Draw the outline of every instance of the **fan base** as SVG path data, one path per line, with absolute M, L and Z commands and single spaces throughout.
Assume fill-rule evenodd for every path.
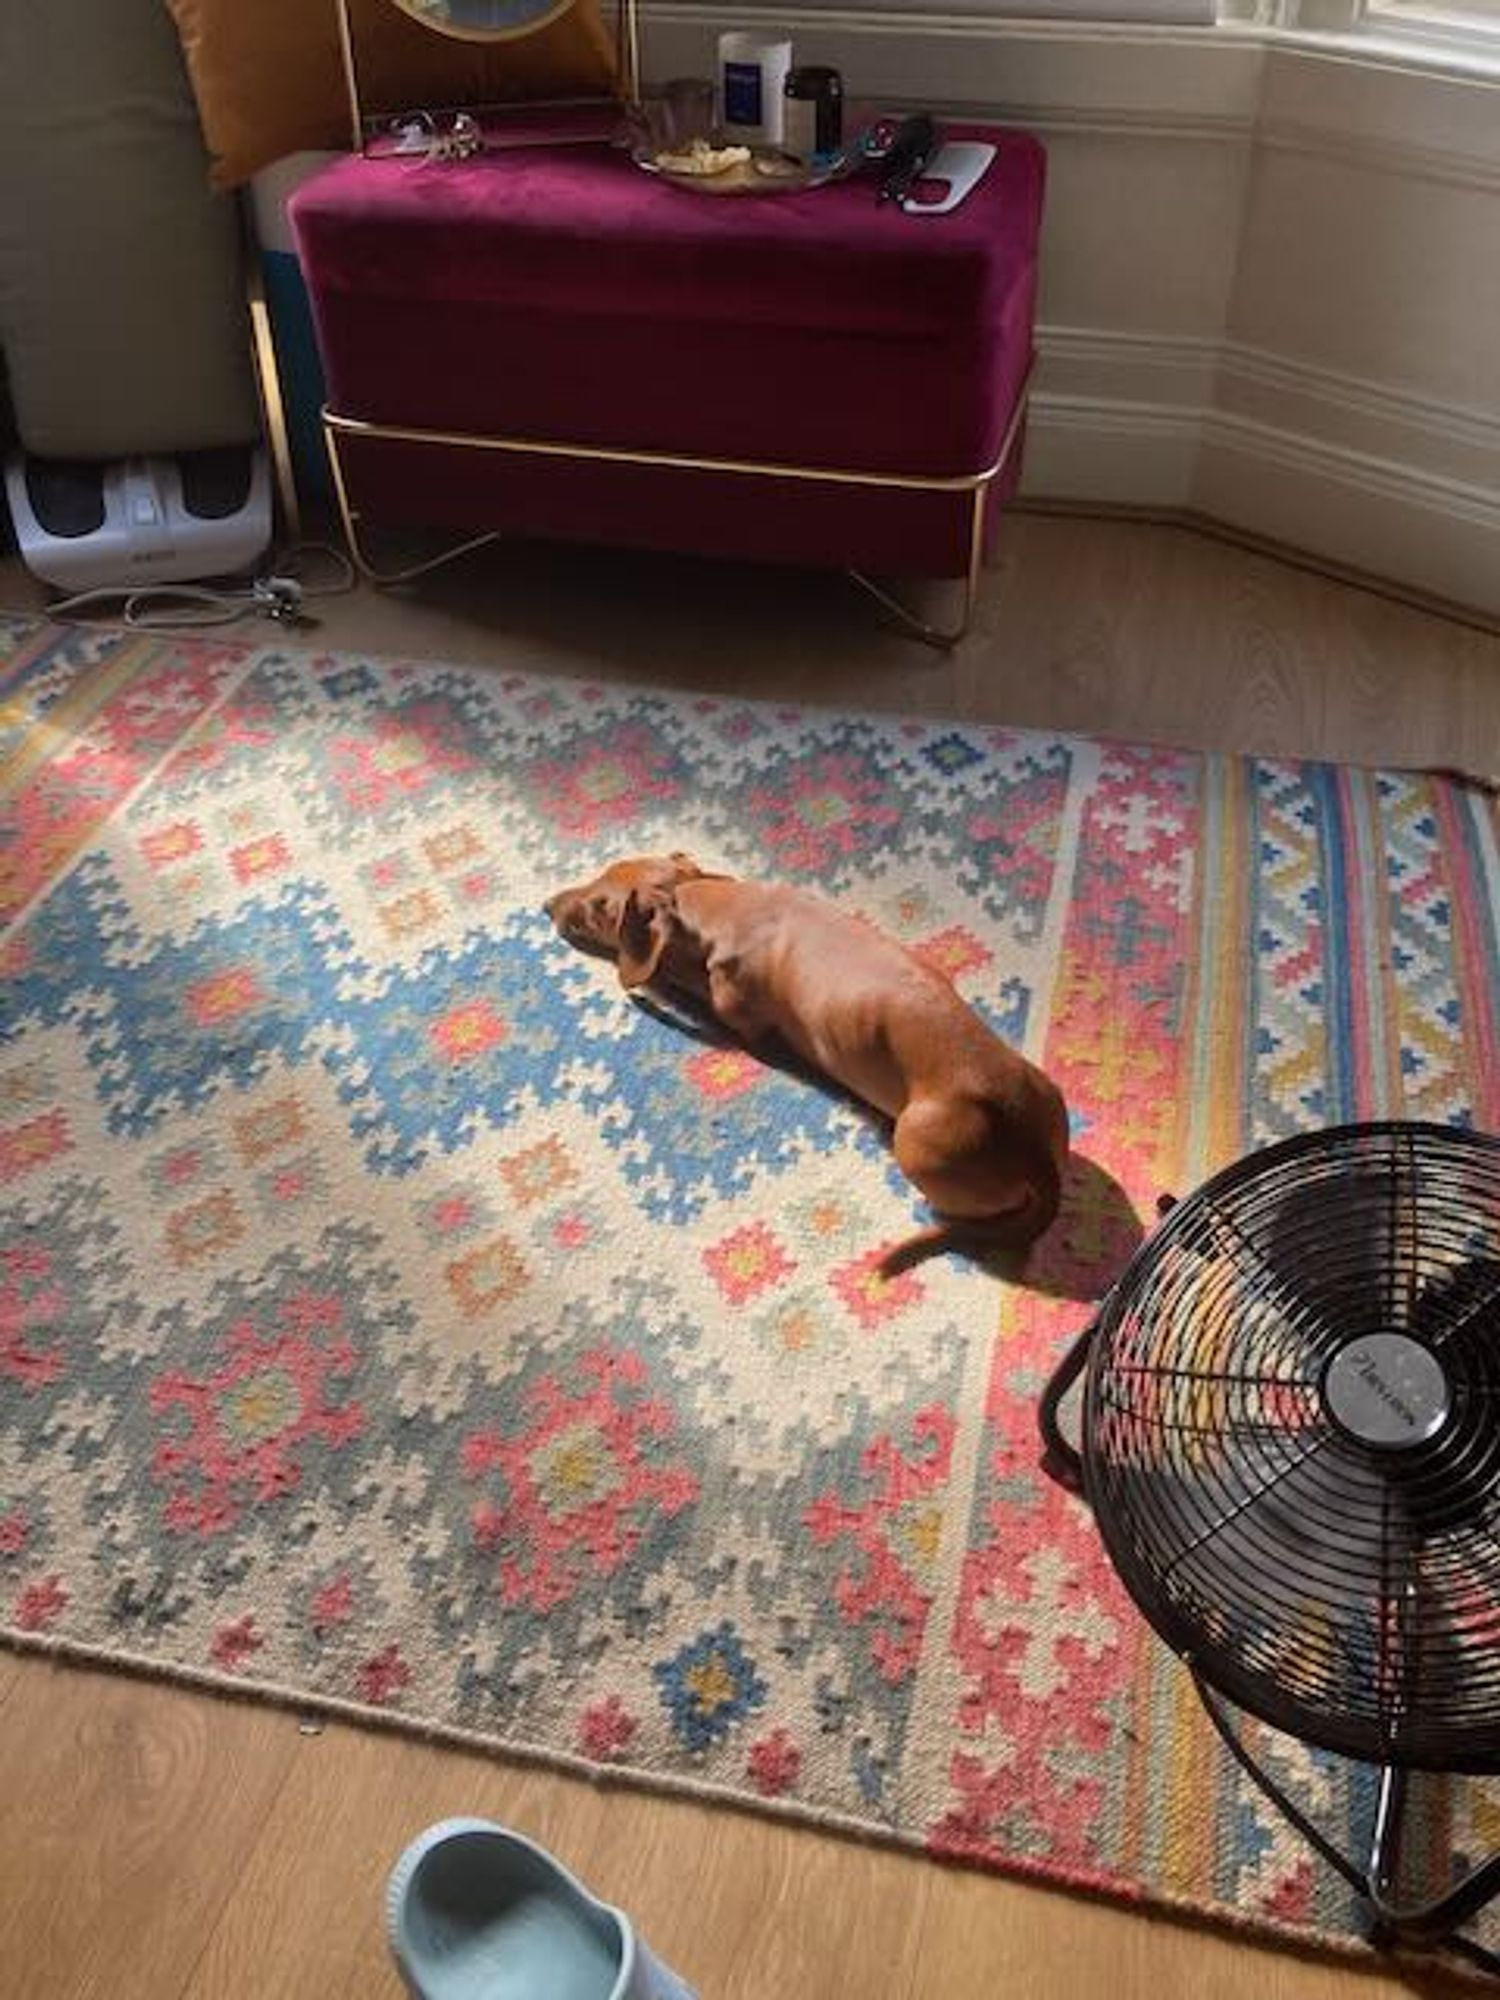
M 1199 1696 L 1218 1734 L 1244 1771 L 1285 1818 L 1361 1897 L 1371 1917 L 1372 1942 L 1383 1947 L 1447 1947 L 1500 1977 L 1500 1957 L 1457 1931 L 1500 1894 L 1500 1851 L 1479 1864 L 1443 1895 L 1417 1904 L 1397 1901 L 1402 1842 L 1412 1771 L 1391 1765 L 1381 1766 L 1379 1794 L 1369 1848 L 1363 1864 L 1343 1852 L 1304 1813 L 1255 1758 L 1236 1729 L 1228 1706 L 1188 1663 Z

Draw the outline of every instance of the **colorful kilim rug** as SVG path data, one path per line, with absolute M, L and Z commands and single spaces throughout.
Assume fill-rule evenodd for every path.
M 1350 1931 L 1351 1898 L 1229 1764 L 1184 1674 L 1123 1597 L 1086 1508 L 1039 1472 L 1034 1400 L 1157 1201 L 1264 1141 L 1369 1115 L 1500 1123 L 1496 824 L 1482 796 L 1448 781 L 345 657 L 11 626 L 0 638 L 0 1615 L 12 1640 L 339 1709 L 855 1827 L 975 1862 L 1282 1928 Z M 542 897 L 618 852 L 665 847 L 826 888 L 909 939 L 1061 1080 L 1075 1115 L 1079 1170 L 1024 1288 L 947 1257 L 881 1284 L 874 1259 L 923 1216 L 870 1125 L 837 1097 L 650 1015 L 551 933 Z M 1331 1759 L 1287 1745 L 1276 1768 L 1336 1832 L 1366 1813 L 1369 1789 Z M 1455 1787 L 1429 1858 L 1494 1842 L 1500 1813 L 1476 1788 Z

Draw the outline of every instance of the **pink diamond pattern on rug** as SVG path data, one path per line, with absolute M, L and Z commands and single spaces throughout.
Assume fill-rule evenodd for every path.
M 263 1004 L 265 996 L 257 971 L 248 965 L 227 968 L 188 987 L 184 996 L 185 1011 L 193 1025 L 202 1028 L 215 1027 L 233 1020 Z
M 13 1612 L 16 1626 L 22 1633 L 44 1632 L 54 1627 L 71 1602 L 70 1596 L 56 1575 L 49 1575 L 23 1589 L 15 1601 Z
M 239 1672 L 263 1646 L 264 1638 L 256 1629 L 254 1615 L 246 1614 L 222 1625 L 215 1634 L 210 1650 L 210 1656 L 215 1664 L 232 1673 Z
M 158 1197 L 172 1197 L 202 1185 L 204 1180 L 221 1175 L 222 1168 L 217 1149 L 209 1142 L 196 1140 L 174 1146 L 148 1161 L 146 1167 L 146 1184 Z
M 703 1051 L 684 1060 L 684 1074 L 703 1096 L 716 1102 L 727 1102 L 752 1089 L 764 1076 L 763 1066 L 746 1051 L 735 1047 Z
M 17 1180 L 50 1164 L 70 1149 L 72 1141 L 65 1112 L 55 1108 L 42 1116 L 12 1127 L 0 1129 L 0 1185 Z
M 815 873 L 838 860 L 864 852 L 883 839 L 901 815 L 884 799 L 881 785 L 852 757 L 826 753 L 807 762 L 783 792 L 760 787 L 750 794 L 749 807 L 759 821 L 776 869 L 796 874 Z
M 625 1708 L 618 1696 L 612 1695 L 586 1709 L 578 1721 L 577 1746 L 582 1754 L 601 1763 L 613 1761 L 623 1755 L 638 1732 L 638 1722 Z
M 665 1404 L 630 1394 L 646 1385 L 646 1370 L 637 1355 L 596 1350 L 582 1357 L 582 1386 L 571 1393 L 556 1377 L 543 1377 L 527 1397 L 527 1425 L 509 1436 L 491 1431 L 473 1433 L 462 1446 L 465 1477 L 483 1484 L 486 1494 L 474 1506 L 470 1524 L 477 1546 L 498 1556 L 494 1581 L 502 1599 L 543 1613 L 571 1596 L 593 1576 L 609 1576 L 629 1559 L 640 1538 L 642 1521 L 656 1512 L 671 1517 L 698 1499 L 699 1483 L 685 1464 L 664 1459 L 663 1443 L 677 1426 Z
M 437 1194 L 426 1204 L 424 1217 L 427 1229 L 436 1237 L 454 1239 L 468 1238 L 494 1221 L 487 1204 L 470 1189 L 455 1187 Z
M 703 1261 L 722 1294 L 732 1305 L 740 1306 L 790 1275 L 796 1268 L 771 1230 L 763 1224 L 754 1224 L 740 1229 L 703 1251 Z
M 314 1596 L 310 1613 L 310 1621 L 314 1629 L 320 1636 L 349 1623 L 355 1615 L 355 1590 L 349 1574 L 345 1571 L 320 1588 Z
M 495 1236 L 447 1266 L 446 1274 L 452 1295 L 464 1316 L 473 1319 L 494 1311 L 518 1295 L 531 1280 L 528 1268 L 512 1242 L 504 1236 Z
M 388 1706 L 412 1683 L 411 1670 L 403 1658 L 398 1644 L 392 1642 L 360 1666 L 357 1677 L 358 1691 L 362 1699 L 376 1707 Z
M 292 855 L 287 841 L 279 834 L 268 834 L 231 850 L 228 858 L 237 881 L 247 884 L 280 873 L 291 865 Z
M 470 1061 L 495 1049 L 505 1040 L 508 1032 L 506 1025 L 487 1000 L 475 999 L 451 1008 L 431 1023 L 428 1031 L 430 1039 L 442 1055 L 454 1064 Z
M 801 1769 L 802 1754 L 785 1730 L 779 1728 L 751 1746 L 747 1760 L 748 1774 L 757 1791 L 767 1798 L 779 1797 L 793 1789 Z
M 335 736 L 328 747 L 333 780 L 347 807 L 357 815 L 380 813 L 432 790 L 445 778 L 473 767 L 472 755 L 460 747 L 446 710 L 434 704 L 413 703 L 394 713 L 378 717 L 372 733 Z
M 500 1167 L 501 1177 L 512 1199 L 520 1206 L 530 1206 L 576 1184 L 579 1177 L 562 1143 L 555 1137 L 502 1160 Z
M 140 843 L 142 853 L 153 868 L 162 869 L 203 850 L 203 837 L 200 825 L 191 821 L 178 821 L 150 831 L 142 836 Z
M 618 834 L 648 806 L 660 807 L 677 796 L 679 788 L 664 750 L 646 731 L 629 725 L 611 730 L 607 738 L 581 743 L 572 758 L 539 764 L 532 782 L 540 806 L 564 833 L 582 840 L 596 840 Z
M 253 1184 L 263 1210 L 273 1212 L 287 1205 L 325 1200 L 330 1194 L 328 1179 L 315 1156 L 306 1155 L 280 1163 L 257 1175 Z
M 574 1255 L 601 1247 L 608 1240 L 609 1230 L 598 1212 L 585 1203 L 565 1206 L 538 1224 L 534 1233 L 552 1249 L 563 1254 Z
M 200 1535 L 221 1534 L 237 1527 L 247 1512 L 288 1496 L 302 1484 L 309 1448 L 344 1449 L 358 1437 L 365 1423 L 360 1403 L 343 1398 L 342 1383 L 357 1370 L 358 1356 L 341 1332 L 342 1310 L 336 1297 L 303 1294 L 284 1300 L 276 1328 L 263 1333 L 248 1316 L 228 1327 L 217 1368 L 207 1376 L 166 1373 L 151 1385 L 150 1404 L 164 1434 L 153 1455 L 152 1476 L 166 1491 L 163 1519 L 168 1529 Z
M 939 932 L 918 941 L 914 947 L 917 955 L 956 982 L 968 974 L 978 971 L 993 962 L 993 953 L 965 926 L 951 926 Z
M 890 1277 L 884 1275 L 878 1266 L 890 1245 L 879 1245 L 852 1262 L 834 1271 L 830 1280 L 833 1290 L 863 1328 L 872 1331 L 918 1303 L 924 1296 L 923 1281 L 916 1271 L 906 1271 Z

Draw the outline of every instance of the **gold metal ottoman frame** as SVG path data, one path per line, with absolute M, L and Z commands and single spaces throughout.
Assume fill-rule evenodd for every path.
M 964 637 L 971 621 L 983 566 L 985 527 L 990 486 L 1010 462 L 1025 414 L 1030 370 L 1021 384 L 997 458 L 979 473 L 946 477 L 869 471 L 628 449 L 381 424 L 347 416 L 324 407 L 322 420 L 338 505 L 351 558 L 361 575 L 379 587 L 409 582 L 459 557 L 503 539 L 498 530 L 468 538 L 423 561 L 395 570 L 380 570 L 362 545 L 360 512 L 351 502 L 340 446 L 343 438 L 370 439 L 552 459 L 787 480 L 850 488 L 966 494 L 970 497 L 969 545 L 960 616 L 952 628 L 931 625 L 863 573 L 850 569 L 848 576 L 893 614 L 911 635 L 939 649 L 951 649 Z

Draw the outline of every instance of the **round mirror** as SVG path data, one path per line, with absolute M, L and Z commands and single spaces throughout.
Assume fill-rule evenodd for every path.
M 479 42 L 501 41 L 529 34 L 566 12 L 574 0 L 393 0 L 402 12 L 426 27 L 455 38 Z

